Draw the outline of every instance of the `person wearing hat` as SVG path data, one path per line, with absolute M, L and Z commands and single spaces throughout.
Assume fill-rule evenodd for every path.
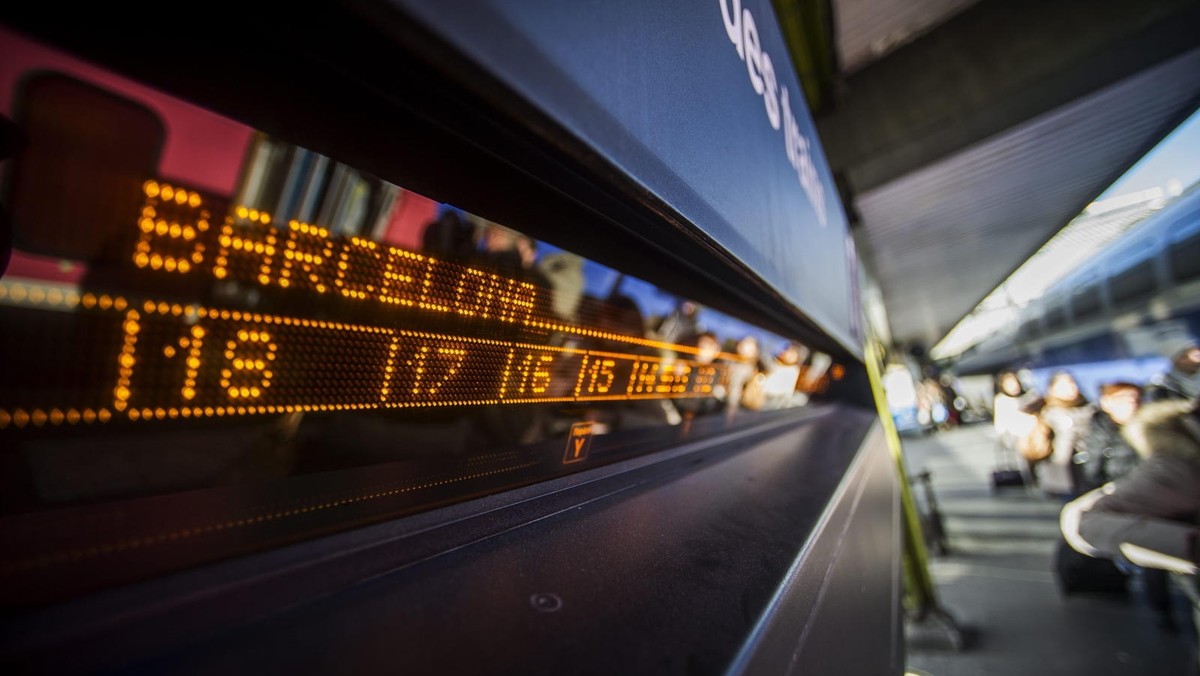
M 1144 397 L 1147 402 L 1174 400 L 1193 400 L 1200 396 L 1200 344 L 1192 337 L 1180 337 L 1167 341 L 1163 354 L 1171 360 L 1170 370 L 1153 378 L 1147 386 Z

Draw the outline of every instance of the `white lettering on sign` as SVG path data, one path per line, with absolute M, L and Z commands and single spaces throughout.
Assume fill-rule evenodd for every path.
M 772 60 L 767 52 L 762 49 L 756 22 L 749 8 L 743 9 L 741 0 L 718 0 L 726 32 L 738 55 L 745 63 L 750 83 L 756 93 L 762 96 L 769 124 L 776 130 L 783 126 L 785 150 L 786 156 L 821 225 L 827 225 L 824 188 L 810 153 L 810 140 L 802 133 L 790 106 L 788 89 L 779 85 Z

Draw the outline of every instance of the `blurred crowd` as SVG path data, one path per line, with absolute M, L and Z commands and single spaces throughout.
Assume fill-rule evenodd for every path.
M 1124 590 L 1128 579 L 1139 579 L 1137 587 L 1155 610 L 1162 629 L 1178 630 L 1172 606 L 1181 595 L 1191 601 L 1193 614 L 1198 612 L 1196 577 L 1200 549 L 1200 342 L 1183 336 L 1166 345 L 1169 369 L 1144 383 L 1116 380 L 1100 385 L 1098 401 L 1088 401 L 1072 373 L 1062 370 L 1051 375 L 1044 392 L 1037 392 L 1013 370 L 997 374 L 993 419 L 1002 454 L 1017 458 L 1025 484 L 1064 504 L 1061 516 L 1063 540 L 1056 555 L 1055 574 L 1064 593 Z

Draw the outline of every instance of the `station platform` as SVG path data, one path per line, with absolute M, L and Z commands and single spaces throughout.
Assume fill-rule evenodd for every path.
M 1178 630 L 1171 634 L 1158 627 L 1156 614 L 1146 605 L 1135 580 L 1128 595 L 1062 595 L 1053 575 L 1053 555 L 1058 543 L 1058 504 L 1024 488 L 992 492 L 989 479 L 994 462 L 995 438 L 990 424 L 979 424 L 923 437 L 902 438 L 910 476 L 928 469 L 949 542 L 949 554 L 931 558 L 931 570 L 943 607 L 953 615 L 964 631 L 965 648 L 956 652 L 944 635 L 923 627 L 910 627 L 908 634 L 908 665 L 914 672 L 940 676 L 994 676 L 1046 674 L 1177 676 L 1197 673 L 1195 637 L 1183 598 L 1174 598 Z M 914 486 L 915 495 L 923 501 L 921 486 Z

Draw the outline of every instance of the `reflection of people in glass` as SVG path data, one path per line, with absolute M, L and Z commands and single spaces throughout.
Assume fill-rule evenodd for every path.
M 747 335 L 737 343 L 736 352 L 740 360 L 730 365 L 728 391 L 726 402 L 728 411 L 733 413 L 739 406 L 750 409 L 758 409 L 762 407 L 762 382 L 766 378 L 761 374 L 762 369 L 759 361 L 760 351 L 758 340 L 753 336 Z
M 699 325 L 697 317 L 700 308 L 694 303 L 686 300 L 679 302 L 676 308 L 662 320 L 656 328 L 656 333 L 659 339 L 665 342 L 680 344 L 691 342 L 699 332 Z
M 464 221 L 454 210 L 446 210 L 438 219 L 427 224 L 422 236 L 422 249 L 427 253 L 447 259 L 456 261 L 468 259 L 474 254 L 474 226 Z
M 584 295 L 585 281 L 583 273 L 583 258 L 575 254 L 559 252 L 544 256 L 538 262 L 536 268 L 549 285 L 552 293 L 551 308 L 560 319 L 576 323 L 580 320 L 579 311 Z
M 675 400 L 674 405 L 685 417 L 710 413 L 718 409 L 720 405 L 718 400 L 724 396 L 724 383 L 716 383 L 714 387 L 713 396 L 702 398 L 687 398 Z M 695 346 L 700 351 L 689 358 L 699 365 L 706 365 L 713 364 L 721 353 L 720 344 L 715 334 L 708 332 L 703 332 L 696 337 Z
M 776 355 L 770 367 L 764 387 L 765 408 L 782 408 L 799 402 L 793 401 L 796 395 L 796 386 L 799 378 L 801 365 L 808 355 L 808 349 L 793 342 L 788 342 Z

